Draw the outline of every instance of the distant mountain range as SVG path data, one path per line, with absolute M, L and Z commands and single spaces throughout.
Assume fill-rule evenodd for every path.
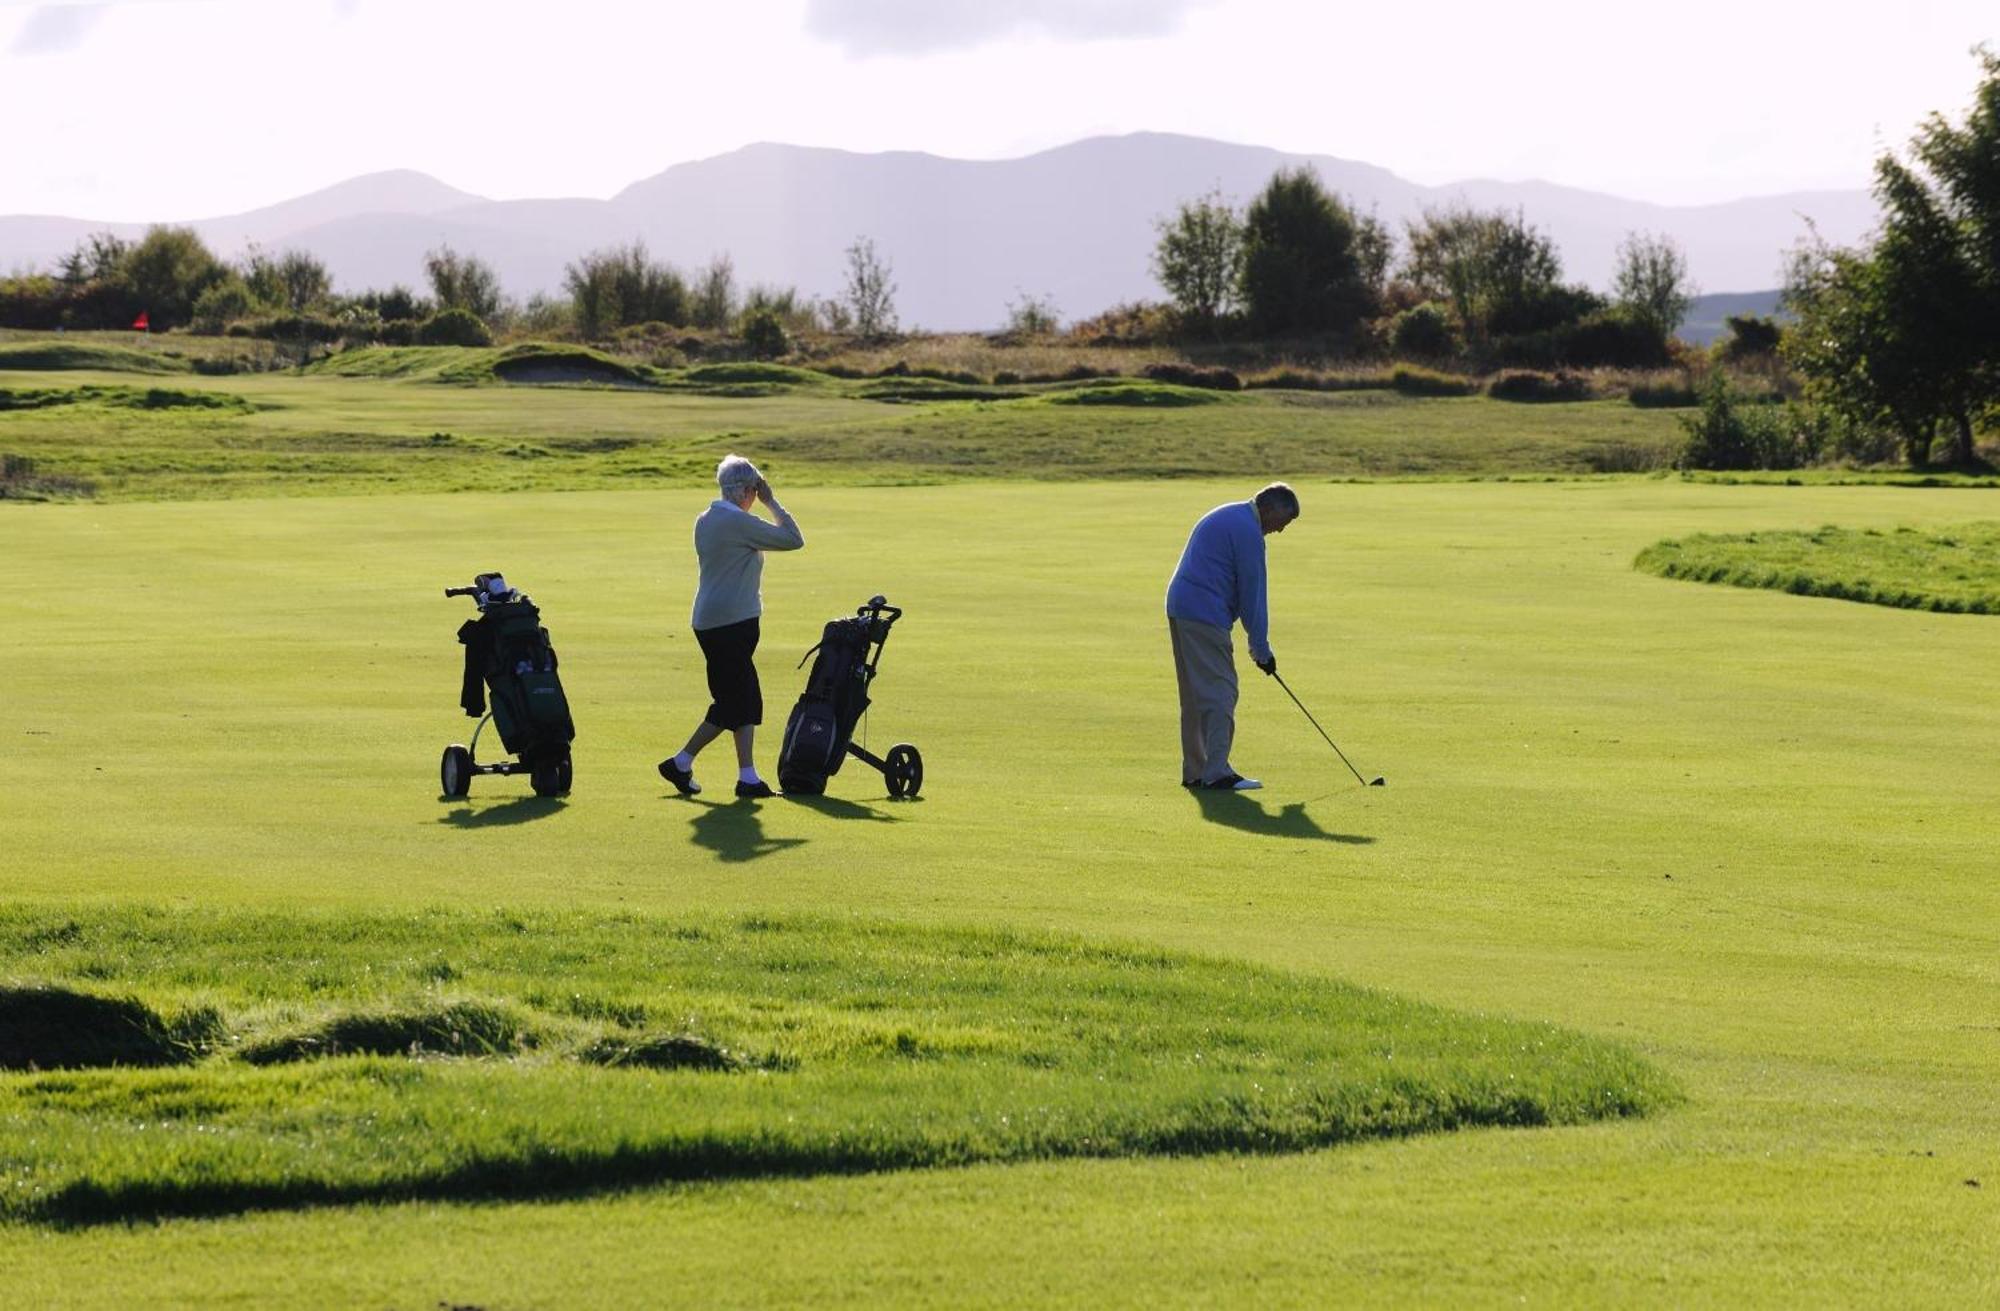
M 1557 241 L 1568 278 L 1606 288 L 1622 236 L 1633 229 L 1671 235 L 1687 253 L 1693 279 L 1705 291 L 1747 291 L 1776 283 L 1782 253 L 1814 225 L 1832 242 L 1855 242 L 1875 223 L 1876 205 L 1864 191 L 1805 192 L 1697 206 L 1662 206 L 1547 183 L 1474 180 L 1427 188 L 1370 164 L 1175 135 L 1144 133 L 1088 139 L 1011 161 L 967 161 L 909 152 L 867 154 L 765 143 L 666 169 L 606 199 L 487 200 L 410 170 L 372 174 L 260 210 L 192 222 L 215 249 L 232 257 L 254 242 L 268 249 L 304 247 L 326 262 L 341 289 L 423 284 L 422 253 L 443 243 L 483 257 L 514 295 L 560 290 L 565 264 L 591 248 L 643 238 L 654 255 L 691 270 L 722 251 L 733 257 L 740 284 L 791 285 L 808 294 L 835 295 L 844 283 L 844 250 L 859 236 L 870 236 L 893 267 L 904 326 L 950 329 L 995 327 L 1020 295 L 1048 296 L 1071 319 L 1160 293 L 1148 269 L 1157 221 L 1183 201 L 1215 189 L 1238 203 L 1247 202 L 1280 166 L 1311 165 L 1330 188 L 1396 227 L 1428 208 L 1461 199 L 1477 207 L 1517 209 Z M 144 226 L 58 217 L 0 216 L 0 270 L 49 266 L 88 233 L 104 230 L 137 236 Z

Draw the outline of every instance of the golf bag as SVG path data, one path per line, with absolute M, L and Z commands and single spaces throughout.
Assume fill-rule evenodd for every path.
M 915 797 L 922 784 L 922 756 L 912 744 L 898 744 L 880 759 L 852 741 L 854 731 L 871 703 L 869 692 L 889 630 L 903 612 L 877 595 L 852 616 L 837 618 L 825 624 L 821 641 L 805 655 L 815 659 L 805 688 L 789 716 L 779 757 L 779 782 L 786 794 L 822 795 L 828 778 L 837 774 L 849 754 L 882 773 L 892 798 Z
M 572 775 L 570 748 L 575 733 L 552 642 L 530 597 L 509 587 L 499 573 L 478 574 L 473 587 L 446 589 L 445 596 L 472 595 L 480 609 L 477 617 L 464 623 L 456 634 L 465 651 L 460 705 L 468 716 L 494 723 L 506 751 L 518 756 L 518 761 L 479 766 L 474 756 L 479 730 L 475 731 L 472 747 L 448 746 L 440 768 L 446 796 L 464 797 L 474 774 L 528 772 L 537 795 L 550 796 L 568 792 Z

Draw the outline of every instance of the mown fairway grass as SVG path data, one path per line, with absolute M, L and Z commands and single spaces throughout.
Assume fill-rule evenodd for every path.
M 774 719 L 802 677 L 786 668 L 824 619 L 880 590 L 911 610 L 885 657 L 869 742 L 918 741 L 931 767 L 922 801 L 893 806 L 867 771 L 843 772 L 826 803 L 711 804 L 669 798 L 651 768 L 706 702 L 684 616 L 692 580 L 686 530 L 701 491 L 3 507 L 0 536 L 12 603 L 0 736 L 0 890 L 17 922 L 90 925 L 135 903 L 198 915 L 622 915 L 729 924 L 749 916 L 1042 932 L 1233 959 L 1622 1042 L 1680 1085 L 1683 1107 L 1602 1125 L 1448 1134 L 1294 1154 L 1064 1161 L 690 1185 L 496 1205 L 386 1204 L 80 1230 L 0 1227 L 9 1293 L 27 1305 L 284 1300 L 335 1305 L 873 1302 L 1487 1301 L 1984 1303 L 2000 1295 L 2000 930 L 1993 819 L 2000 714 L 1991 692 L 2000 622 L 1662 580 L 1630 567 L 1643 546 L 1689 533 L 1951 525 L 1990 516 L 1983 491 L 1662 483 L 1327 485 L 1301 479 L 1307 516 L 1273 545 L 1275 644 L 1290 682 L 1382 789 L 1359 789 L 1275 688 L 1248 674 L 1237 760 L 1271 785 L 1254 798 L 1194 798 L 1176 786 L 1175 718 L 1158 594 L 1190 520 L 1244 484 L 975 485 L 794 490 L 810 549 L 770 564 L 763 666 Z M 437 589 L 499 566 L 543 604 L 580 722 L 575 795 L 536 803 L 519 782 L 481 779 L 465 805 L 436 799 L 436 752 L 466 730 L 456 705 L 458 603 Z M 57 944 L 85 984 L 145 989 L 156 960 Z M 410 952 L 390 991 L 419 986 L 431 953 Z M 440 1079 L 479 1078 L 484 1065 L 440 1062 Z
M 1826 525 L 1810 532 L 1789 531 L 1697 536 L 1654 544 L 1638 555 L 1637 566 L 1665 577 L 1775 590 L 1905 608 L 1955 613 L 1992 614 L 2000 611 L 2000 523 L 1986 522 L 1922 531 L 1909 527 L 1855 530 Z

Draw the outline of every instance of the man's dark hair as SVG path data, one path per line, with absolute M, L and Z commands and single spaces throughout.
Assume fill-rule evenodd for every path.
M 1275 482 L 1265 487 L 1256 494 L 1254 501 L 1256 508 L 1261 512 L 1280 511 L 1295 520 L 1300 514 L 1300 504 L 1295 491 L 1283 482 Z

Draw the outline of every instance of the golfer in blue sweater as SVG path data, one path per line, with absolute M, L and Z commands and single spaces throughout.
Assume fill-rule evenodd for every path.
M 1244 791 L 1261 788 L 1261 781 L 1241 776 L 1229 762 L 1238 690 L 1230 632 L 1233 624 L 1242 622 L 1253 663 L 1268 676 L 1278 667 L 1268 641 L 1265 537 L 1283 531 L 1301 513 L 1297 494 L 1285 483 L 1272 483 L 1249 501 L 1224 504 L 1205 514 L 1194 527 L 1166 593 L 1166 610 L 1179 690 L 1183 754 L 1182 781 L 1184 787 Z

